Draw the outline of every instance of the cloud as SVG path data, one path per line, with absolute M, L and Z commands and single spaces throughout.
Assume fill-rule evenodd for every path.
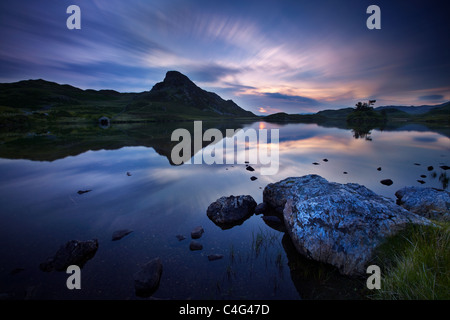
M 417 99 L 424 101 L 435 100 L 444 100 L 444 96 L 439 94 L 430 94 L 432 95 L 427 95 L 421 96 Z
M 302 96 L 292 95 L 282 94 L 277 92 L 273 93 L 268 92 L 264 92 L 263 95 L 269 98 L 285 100 L 301 104 L 313 106 L 320 104 L 317 100 L 310 98 Z
M 217 82 L 229 76 L 235 76 L 239 74 L 243 70 L 236 68 L 223 66 L 218 64 L 208 64 L 204 65 L 199 65 L 187 66 L 188 69 L 190 69 L 189 76 L 192 80 L 200 82 L 206 82 L 210 83 Z

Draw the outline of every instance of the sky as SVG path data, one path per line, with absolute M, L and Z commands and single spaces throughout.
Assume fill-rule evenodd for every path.
M 377 100 L 375 106 L 439 104 L 450 100 L 450 6 L 447 1 L 355 0 L 276 1 L 216 0 L 128 0 L 20 0 L 10 1 L 0 0 L 0 82 L 13 82 L 30 79 L 43 79 L 86 89 L 111 89 L 123 92 L 140 92 L 149 90 L 171 70 L 180 71 L 205 90 L 215 92 L 225 99 L 231 99 L 243 108 L 256 114 L 287 113 L 309 113 L 321 110 L 353 107 L 358 101 Z M 66 22 L 71 15 L 65 11 L 72 4 L 80 7 L 80 29 L 68 29 Z M 366 12 L 370 4 L 380 7 L 380 29 L 368 29 L 366 23 L 371 14 Z

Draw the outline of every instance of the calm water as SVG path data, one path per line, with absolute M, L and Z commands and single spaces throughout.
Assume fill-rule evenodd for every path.
M 450 165 L 450 139 L 444 135 L 429 131 L 419 126 L 397 131 L 371 131 L 371 140 L 355 139 L 352 131 L 306 124 L 279 125 L 257 122 L 243 128 L 278 128 L 280 136 L 279 172 L 275 175 L 263 176 L 257 164 L 254 172 L 245 171 L 245 165 L 190 165 L 172 166 L 165 154 L 171 149 L 161 143 L 155 148 L 136 143 L 113 150 L 105 150 L 100 146 L 72 155 L 59 156 L 57 151 L 49 150 L 45 155 L 54 161 L 25 160 L 26 150 L 18 156 L 0 158 L 0 244 L 0 293 L 3 298 L 62 299 L 142 299 L 135 296 L 133 274 L 150 259 L 160 257 L 163 264 L 163 272 L 160 285 L 152 297 L 164 299 L 354 299 L 361 283 L 341 277 L 331 268 L 309 262 L 296 254 L 284 233 L 270 227 L 258 216 L 254 215 L 241 225 L 223 231 L 207 218 L 206 211 L 209 204 L 222 196 L 249 194 L 260 204 L 265 185 L 290 177 L 314 173 L 339 183 L 355 182 L 363 184 L 377 193 L 395 199 L 394 192 L 405 186 L 419 186 L 422 179 L 427 187 L 447 188 L 448 179 L 439 165 Z M 81 290 L 67 290 L 66 285 L 67 274 L 63 272 L 46 273 L 39 270 L 39 264 L 54 254 L 61 245 L 72 239 L 84 240 L 99 239 L 99 250 L 81 271 Z M 189 251 L 190 231 L 201 224 L 206 232 L 199 240 L 203 245 L 203 251 Z M 45 148 L 58 136 L 51 134 L 29 135 L 20 140 L 20 144 L 28 145 L 46 140 Z M 135 231 L 119 241 L 111 241 L 112 232 L 119 229 L 131 229 Z M 207 261 L 208 254 L 224 254 L 223 260 Z M 380 180 L 390 178 L 394 183 L 390 186 L 381 185 Z M 107 131 L 99 131 L 99 141 L 108 135 Z M 181 242 L 175 237 L 180 233 L 187 238 Z M 79 195 L 76 191 L 88 189 L 92 192 Z M 320 272 L 324 268 L 328 271 L 326 277 Z M 257 176 L 257 180 L 251 181 L 250 176 Z M 147 139 L 144 133 L 139 142 Z M 2 143 L 0 151 L 8 145 Z

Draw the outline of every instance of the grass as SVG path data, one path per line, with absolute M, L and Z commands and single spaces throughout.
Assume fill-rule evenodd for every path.
M 381 280 L 381 289 L 377 291 L 369 298 L 387 300 L 450 300 L 450 222 L 435 222 L 437 226 L 413 226 L 391 239 L 379 249 L 377 259 L 382 271 Z

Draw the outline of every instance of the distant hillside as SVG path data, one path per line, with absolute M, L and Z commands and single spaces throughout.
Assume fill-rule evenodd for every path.
M 379 111 L 387 109 L 394 109 L 405 112 L 409 114 L 414 115 L 424 114 L 431 111 L 431 110 L 442 107 L 449 104 L 450 102 L 447 102 L 442 104 L 436 105 L 432 105 L 412 106 L 383 106 L 375 108 L 376 111 Z
M 254 114 L 241 108 L 231 100 L 225 100 L 214 93 L 205 91 L 194 84 L 187 76 L 175 71 L 168 71 L 163 82 L 158 83 L 149 91 L 138 93 L 122 93 L 112 90 L 84 90 L 68 85 L 64 85 L 39 79 L 0 84 L 0 126 L 9 130 L 20 127 L 22 131 L 31 125 L 43 126 L 47 123 L 76 123 L 82 121 L 97 121 L 100 117 L 104 116 L 116 122 L 130 122 L 196 120 L 205 120 L 247 118 L 257 118 Z

